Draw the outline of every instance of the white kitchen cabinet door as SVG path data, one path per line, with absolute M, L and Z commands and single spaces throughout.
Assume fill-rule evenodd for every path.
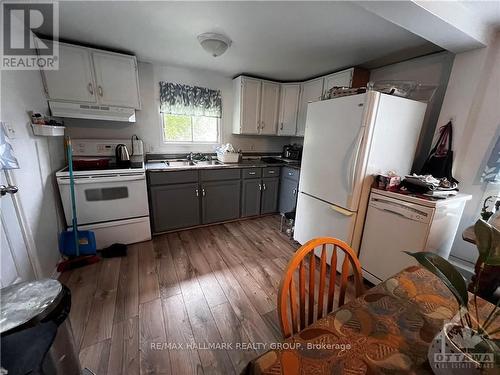
M 41 72 L 47 93 L 48 99 L 66 101 L 88 103 L 96 103 L 96 91 L 92 69 L 91 57 L 88 49 L 81 47 L 59 43 L 59 70 L 41 70 Z
M 305 82 L 300 86 L 302 87 L 301 92 L 299 106 L 297 125 L 297 136 L 304 136 L 306 120 L 307 112 L 307 103 L 313 102 L 321 100 L 322 95 L 323 91 L 323 78 L 319 78 L 309 81 Z
M 330 89 L 334 87 L 351 87 L 353 74 L 353 69 L 350 69 L 343 71 L 329 75 L 324 78 L 324 83 L 323 94 L 327 94 Z
M 242 78 L 241 85 L 241 108 L 240 131 L 241 134 L 258 134 L 260 126 L 260 115 L 261 93 L 261 81 L 256 79 Z
M 99 103 L 103 105 L 108 105 L 140 109 L 139 89 L 136 58 L 132 56 L 127 56 L 110 53 L 92 51 L 92 57 L 96 78 L 96 91 Z
M 280 103 L 278 135 L 295 135 L 297 128 L 297 119 L 300 90 L 300 84 L 282 84 L 280 92 Z
M 280 90 L 280 85 L 276 83 L 271 82 L 263 81 L 261 91 L 261 121 L 260 134 L 267 135 L 277 135 L 278 119 L 279 100 Z

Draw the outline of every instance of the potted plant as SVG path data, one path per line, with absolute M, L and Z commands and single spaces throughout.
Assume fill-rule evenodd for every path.
M 447 374 L 455 374 L 494 373 L 500 368 L 500 341 L 493 339 L 494 335 L 500 332 L 500 328 L 495 328 L 491 325 L 500 315 L 499 300 L 484 320 L 480 318 L 477 298 L 482 271 L 487 266 L 500 266 L 500 231 L 482 220 L 478 220 L 474 228 L 479 256 L 474 283 L 469 289 L 472 293 L 472 298 L 470 298 L 465 280 L 455 267 L 443 258 L 436 254 L 428 252 L 405 252 L 415 258 L 421 265 L 439 278 L 451 292 L 459 304 L 459 311 L 456 318 L 451 322 L 447 323 L 434 339 L 430 346 L 428 354 L 429 361 L 436 375 Z

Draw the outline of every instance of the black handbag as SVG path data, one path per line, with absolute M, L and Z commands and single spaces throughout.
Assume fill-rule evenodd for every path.
M 459 183 L 452 175 L 453 160 L 452 141 L 452 123 L 451 121 L 440 128 L 440 135 L 434 147 L 430 152 L 420 172 L 421 175 L 431 175 L 436 178 L 447 178 L 449 182 Z

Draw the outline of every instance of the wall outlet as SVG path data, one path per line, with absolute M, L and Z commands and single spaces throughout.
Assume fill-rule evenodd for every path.
M 6 122 L 1 122 L 1 125 L 4 131 L 7 138 L 11 139 L 15 139 L 16 133 L 15 129 L 8 123 Z

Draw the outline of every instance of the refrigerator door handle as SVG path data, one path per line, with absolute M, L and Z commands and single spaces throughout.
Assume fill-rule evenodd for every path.
M 330 205 L 330 208 L 339 213 L 345 216 L 352 216 L 354 213 L 348 210 L 334 205 Z
M 354 189 L 354 182 L 356 174 L 356 170 L 358 165 L 359 156 L 363 138 L 364 138 L 364 132 L 365 128 L 363 125 L 359 130 L 357 139 L 356 146 L 353 153 L 354 156 L 351 165 L 349 176 L 349 190 L 351 193 Z

